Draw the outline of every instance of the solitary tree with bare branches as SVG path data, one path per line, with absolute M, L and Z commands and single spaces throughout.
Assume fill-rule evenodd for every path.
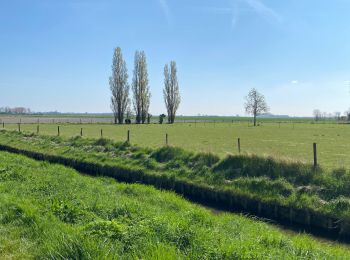
M 128 77 L 126 63 L 122 56 L 122 52 L 120 46 L 114 50 L 113 62 L 112 67 L 112 75 L 109 80 L 110 88 L 112 94 L 111 99 L 111 108 L 113 112 L 114 116 L 114 120 L 115 124 L 122 124 L 124 120 L 124 116 L 129 102 L 129 86 L 127 81 Z
M 150 98 L 151 96 L 148 83 L 148 77 L 146 57 L 144 52 L 136 51 L 135 55 L 132 87 L 133 95 L 133 101 L 136 117 L 136 123 L 145 123 L 146 119 L 147 119 L 150 102 Z
M 164 87 L 163 92 L 165 104 L 167 109 L 168 117 L 168 123 L 172 124 L 175 120 L 176 112 L 179 106 L 181 98 L 180 99 L 179 87 L 177 77 L 177 73 L 176 62 L 171 60 L 170 65 L 170 72 L 168 64 L 165 65 L 164 70 Z
M 250 90 L 250 91 L 246 97 L 245 110 L 247 113 L 253 115 L 254 119 L 254 126 L 256 126 L 256 119 L 257 115 L 262 114 L 260 113 L 268 112 L 269 109 L 265 100 L 265 97 L 261 94 L 254 88 Z

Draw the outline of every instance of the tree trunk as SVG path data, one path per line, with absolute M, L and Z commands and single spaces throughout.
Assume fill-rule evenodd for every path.
M 256 125 L 256 114 L 254 114 L 254 128 Z

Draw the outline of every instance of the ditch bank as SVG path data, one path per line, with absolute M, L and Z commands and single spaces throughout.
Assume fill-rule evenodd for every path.
M 21 149 L 5 145 L 0 144 L 0 150 L 23 155 L 33 159 L 55 163 L 70 167 L 76 170 L 92 176 L 102 176 L 111 177 L 121 182 L 130 183 L 137 183 L 151 185 L 159 189 L 173 191 L 194 202 L 209 206 L 216 209 L 234 212 L 241 212 L 245 214 L 274 222 L 300 231 L 304 230 L 315 235 L 335 239 L 339 239 L 346 242 L 350 242 L 350 220 L 346 219 L 341 219 L 334 216 L 324 214 L 308 209 L 300 209 L 279 204 L 275 202 L 266 202 L 251 198 L 240 194 L 236 194 L 232 191 L 218 190 L 206 185 L 191 183 L 168 176 L 166 174 L 156 175 L 142 169 L 131 169 L 126 166 L 112 166 L 75 159 L 57 155 L 53 155 Z

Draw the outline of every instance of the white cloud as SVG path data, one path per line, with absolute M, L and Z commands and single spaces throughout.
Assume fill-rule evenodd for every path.
M 230 17 L 231 27 L 234 29 L 238 24 L 240 17 L 244 16 L 244 11 L 251 10 L 262 18 L 271 22 L 281 22 L 282 18 L 277 12 L 263 3 L 262 0 L 228 0 L 229 7 L 200 7 L 199 9 L 203 11 L 212 13 L 217 14 L 229 15 Z
M 158 2 L 167 21 L 169 25 L 173 24 L 173 17 L 169 6 L 167 0 L 158 0 Z
M 346 87 L 350 92 L 350 80 L 347 80 L 344 82 Z
M 292 79 L 291 84 L 298 84 L 300 82 L 297 80 L 293 80 Z
M 243 2 L 251 8 L 258 14 L 262 17 L 266 19 L 273 20 L 280 22 L 281 20 L 281 16 L 275 11 L 271 8 L 267 6 L 260 0 L 238 0 Z

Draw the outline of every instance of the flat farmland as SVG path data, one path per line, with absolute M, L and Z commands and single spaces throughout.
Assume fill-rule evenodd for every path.
M 102 128 L 103 137 L 117 141 L 126 141 L 127 131 L 130 130 L 130 143 L 146 147 L 159 147 L 165 145 L 165 137 L 167 133 L 169 145 L 180 147 L 190 151 L 199 152 L 210 152 L 222 156 L 238 153 L 237 138 L 241 139 L 241 153 L 246 154 L 255 154 L 261 156 L 271 156 L 277 159 L 299 161 L 306 163 L 312 163 L 313 158 L 312 143 L 317 142 L 318 158 L 320 166 L 326 168 L 350 168 L 350 125 L 340 124 L 282 123 L 264 123 L 257 127 L 253 127 L 245 123 L 179 123 L 171 125 L 166 124 L 124 125 L 100 124 L 60 124 L 60 136 L 71 137 L 79 135 L 82 127 L 83 137 L 92 138 L 100 138 Z M 40 135 L 58 135 L 58 124 L 40 124 Z M 21 131 L 37 133 L 37 124 L 21 124 Z M 18 131 L 18 124 L 5 124 L 5 129 Z

